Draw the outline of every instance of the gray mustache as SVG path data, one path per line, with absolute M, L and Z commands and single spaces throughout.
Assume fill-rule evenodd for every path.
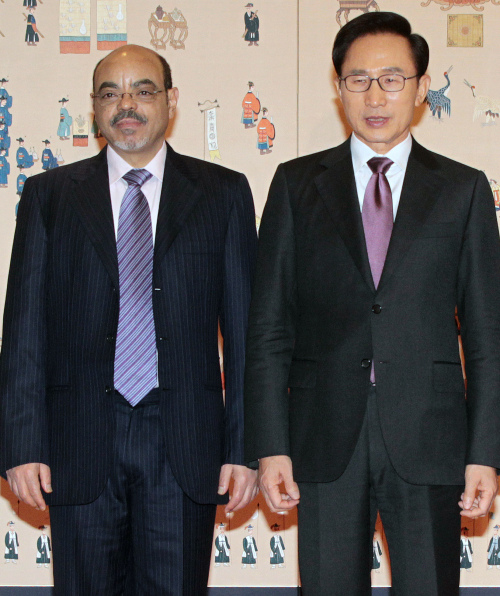
M 139 114 L 133 110 L 129 110 L 127 111 L 121 112 L 115 115 L 110 122 L 111 126 L 115 125 L 120 121 L 124 119 L 134 119 L 142 123 L 147 123 L 147 118 Z

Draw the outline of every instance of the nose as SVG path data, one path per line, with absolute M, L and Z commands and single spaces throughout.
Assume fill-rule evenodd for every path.
M 134 97 L 131 93 L 123 93 L 121 97 L 118 102 L 118 109 L 124 111 L 129 109 L 133 107 L 137 107 L 137 103 Z
M 384 106 L 387 100 L 387 96 L 386 92 L 382 90 L 377 80 L 373 80 L 371 85 L 369 89 L 365 93 L 365 105 L 372 107 Z

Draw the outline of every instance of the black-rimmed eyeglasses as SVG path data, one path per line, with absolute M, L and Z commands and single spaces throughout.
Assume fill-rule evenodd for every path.
M 345 77 L 339 77 L 339 82 L 344 81 L 346 89 L 351 92 L 359 93 L 367 91 L 370 89 L 372 82 L 376 81 L 382 90 L 388 92 L 398 92 L 404 89 L 406 81 L 417 77 L 420 75 L 414 75 L 410 77 L 406 77 L 398 74 L 384 74 L 377 78 L 372 78 L 367 75 L 349 75 Z

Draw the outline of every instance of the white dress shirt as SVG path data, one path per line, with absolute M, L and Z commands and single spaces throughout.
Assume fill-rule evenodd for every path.
M 153 176 L 141 186 L 142 190 L 149 204 L 152 224 L 153 240 L 154 243 L 155 237 L 161 191 L 163 179 L 167 149 L 166 143 L 163 143 L 162 147 L 151 161 L 143 168 L 150 172 Z M 123 180 L 123 176 L 133 168 L 108 145 L 107 150 L 107 155 L 109 182 L 115 232 L 115 237 L 117 236 L 118 228 L 119 214 L 122 200 L 128 187 L 127 181 Z
M 398 208 L 408 160 L 412 146 L 412 138 L 409 133 L 406 139 L 391 149 L 387 154 L 383 155 L 378 154 L 366 144 L 357 138 L 354 132 L 351 136 L 351 151 L 353 167 L 358 197 L 361 211 L 363 206 L 364 196 L 368 182 L 373 173 L 367 163 L 372 157 L 386 157 L 390 159 L 394 162 L 390 167 L 386 175 L 388 181 L 391 188 L 393 205 L 393 218 L 395 220 Z

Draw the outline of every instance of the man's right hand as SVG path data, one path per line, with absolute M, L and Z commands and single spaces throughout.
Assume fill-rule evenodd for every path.
M 299 502 L 300 494 L 298 486 L 293 479 L 292 460 L 287 456 L 280 455 L 276 456 L 267 457 L 259 459 L 259 482 L 261 490 L 271 511 L 275 512 L 280 511 L 293 509 Z M 280 485 L 284 486 L 284 492 L 281 491 Z
M 42 511 L 46 509 L 46 504 L 41 492 L 41 486 L 46 493 L 52 493 L 50 468 L 46 465 L 41 463 L 28 463 L 7 470 L 7 479 L 11 489 L 18 498 L 25 503 Z

